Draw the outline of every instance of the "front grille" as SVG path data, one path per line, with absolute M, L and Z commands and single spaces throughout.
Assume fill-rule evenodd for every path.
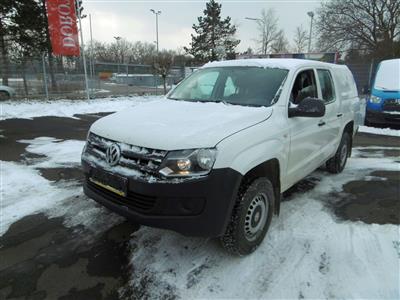
M 109 146 L 114 143 L 120 147 L 121 151 L 121 158 L 118 164 L 123 167 L 136 170 L 146 175 L 156 176 L 159 168 L 163 160 L 167 153 L 167 151 L 153 149 L 131 145 L 115 141 L 101 137 L 92 133 L 90 133 L 88 138 L 87 151 L 89 155 L 93 155 L 98 159 L 105 161 L 106 151 Z
M 386 99 L 383 105 L 383 111 L 400 111 L 400 99 Z
M 120 196 L 91 182 L 90 180 L 86 180 L 88 188 L 99 194 L 108 200 L 119 205 L 125 206 L 135 211 L 145 213 L 152 209 L 155 205 L 157 198 L 155 197 L 140 194 L 132 192 L 133 191 L 128 191 L 127 196 L 125 197 Z

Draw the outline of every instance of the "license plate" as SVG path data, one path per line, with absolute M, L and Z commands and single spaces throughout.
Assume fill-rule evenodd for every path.
M 89 177 L 89 181 L 96 185 L 101 187 L 118 195 L 124 197 L 127 195 L 127 187 L 128 179 L 111 173 L 100 170 L 94 169 L 92 169 Z

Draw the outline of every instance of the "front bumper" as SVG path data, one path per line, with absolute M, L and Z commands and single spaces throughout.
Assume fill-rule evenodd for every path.
M 182 234 L 192 236 L 202 236 L 213 237 L 220 236 L 225 232 L 237 194 L 242 175 L 233 169 L 213 169 L 208 176 L 195 179 L 187 179 L 183 181 L 148 182 L 137 178 L 128 178 L 128 192 L 126 197 L 119 196 L 88 181 L 91 169 L 95 167 L 82 160 L 82 164 L 86 179 L 84 185 L 84 193 L 91 198 L 113 211 L 133 221 L 143 225 L 173 230 Z
M 371 110 L 367 109 L 365 118 L 367 122 L 371 123 L 382 124 L 400 124 L 400 113 L 398 112 L 391 112 L 379 111 Z

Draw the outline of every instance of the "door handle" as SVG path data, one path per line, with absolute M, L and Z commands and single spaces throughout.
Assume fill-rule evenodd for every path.
M 339 113 L 338 115 L 337 113 L 337 117 L 342 117 L 343 115 L 343 113 Z
M 325 125 L 327 124 L 323 121 L 322 121 L 318 123 L 318 127 L 319 125 L 320 127 Z

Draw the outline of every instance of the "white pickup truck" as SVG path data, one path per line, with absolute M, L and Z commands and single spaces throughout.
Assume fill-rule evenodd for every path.
M 173 230 L 187 235 L 219 237 L 223 245 L 228 251 L 241 255 L 249 254 L 256 249 L 265 236 L 274 214 L 279 215 L 281 194 L 323 164 L 330 173 L 341 173 L 351 152 L 352 140 L 359 124 L 360 103 L 352 74 L 347 67 L 314 61 L 290 59 L 249 59 L 208 63 L 183 81 L 164 98 L 138 105 L 130 109 L 107 116 L 95 122 L 90 129 L 86 145 L 82 154 L 82 164 L 86 179 L 83 189 L 87 195 L 112 210 L 141 224 Z

